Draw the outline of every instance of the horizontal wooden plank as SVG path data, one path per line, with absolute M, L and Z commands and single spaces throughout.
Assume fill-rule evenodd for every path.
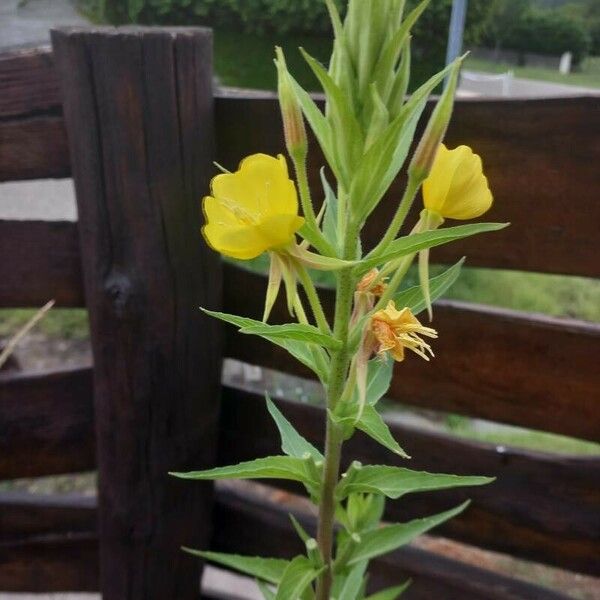
M 410 404 L 453 412 L 594 440 L 600 439 L 600 421 L 595 405 L 600 384 L 600 374 L 594 365 L 600 350 L 600 325 L 443 301 L 437 305 L 434 324 L 441 334 L 435 344 L 436 360 L 429 364 L 412 357 L 405 363 L 396 367 L 398 374 L 393 383 L 392 396 Z M 70 306 L 82 304 L 82 293 L 77 254 L 76 225 L 69 223 L 15 223 L 16 229 L 0 221 L 0 233 L 15 231 L 11 245 L 18 249 L 18 259 L 12 262 L 6 276 L 0 279 L 0 306 L 37 305 L 50 297 L 58 298 L 60 304 Z M 226 265 L 224 307 L 229 312 L 260 318 L 266 283 L 263 277 Z M 284 352 L 254 337 L 246 337 L 241 345 L 233 328 L 227 328 L 226 355 L 277 370 L 308 374 Z M 37 260 L 43 267 L 37 278 L 30 269 Z M 285 319 L 284 308 L 277 305 L 274 319 Z M 62 260 L 69 267 L 63 277 L 56 273 Z M 323 297 L 327 309 L 331 311 L 332 295 L 325 293 Z M 38 234 L 38 246 L 33 243 L 29 228 Z M 0 236 L 0 246 L 4 247 L 6 237 Z
M 53 114 L 41 114 L 33 116 L 0 119 L 0 182 L 5 181 L 68 177 L 71 171 L 70 166 L 69 148 L 64 123 L 62 116 Z
M 390 395 L 408 404 L 431 408 L 593 440 L 600 440 L 600 417 L 597 408 L 600 373 L 596 367 L 600 349 L 600 325 L 566 319 L 562 320 L 531 314 L 453 302 L 439 302 L 435 308 L 434 324 L 441 337 L 432 344 L 437 357 L 428 363 L 410 355 L 404 363 L 397 365 Z M 264 277 L 227 265 L 224 280 L 224 311 L 261 319 L 266 283 Z M 225 355 L 272 369 L 306 375 L 306 371 L 283 350 L 253 336 L 245 336 L 242 344 L 235 328 L 227 327 Z M 273 315 L 273 322 L 290 320 L 282 303 L 276 305 Z M 332 313 L 333 293 L 324 290 L 322 296 L 326 312 Z
M 22 477 L 32 477 L 89 470 L 95 468 L 94 449 L 92 380 L 91 367 L 59 371 L 35 373 L 9 373 L 0 375 L 0 480 Z
M 95 532 L 69 535 L 65 534 L 29 538 L 20 542 L 0 543 L 0 590 L 15 592 L 33 592 L 98 591 L 98 560 L 97 537 Z
M 403 597 L 409 600 L 429 600 L 436 598 L 453 600 L 566 600 L 566 596 L 535 586 L 412 547 L 406 547 L 372 563 L 370 570 L 372 586 L 378 589 L 387 585 L 398 584 L 412 577 L 413 583 Z M 315 517 L 296 502 L 275 502 L 261 494 L 254 494 L 248 486 L 220 486 L 215 511 L 213 548 L 219 551 L 288 558 L 304 551 L 291 527 L 288 514 L 292 513 L 309 531 L 315 532 Z
M 421 516 L 450 508 L 467 498 L 473 498 L 473 504 L 468 511 L 439 530 L 442 534 L 479 546 L 581 572 L 600 574 L 600 524 L 596 518 L 600 507 L 600 458 L 555 456 L 470 442 L 432 431 L 394 423 L 392 429 L 394 436 L 414 459 L 407 461 L 399 459 L 362 434 L 356 435 L 345 447 L 345 463 L 354 458 L 366 464 L 394 464 L 427 471 L 492 476 L 498 479 L 492 485 L 459 491 L 418 494 L 388 504 L 388 516 L 392 521 Z M 266 410 L 263 397 L 245 391 L 228 387 L 224 391 L 219 462 L 225 464 L 281 453 L 276 429 Z M 322 447 L 324 414 L 321 408 L 280 400 L 281 409 L 308 440 Z
M 0 220 L 0 300 L 0 307 L 37 307 L 54 298 L 57 306 L 70 307 L 79 307 L 84 305 L 83 287 L 79 254 L 79 241 L 76 223 L 64 221 L 22 221 Z
M 60 108 L 61 103 L 59 86 L 54 67 L 52 55 L 49 46 L 22 48 L 0 53 L 0 88 L 2 92 L 0 96 L 0 118 L 29 115 L 42 112 L 55 111 Z
M 38 535 L 31 535 L 21 540 L 0 541 L 0 590 L 26 592 L 76 591 L 96 591 L 98 586 L 97 557 L 97 538 L 95 532 L 95 498 L 23 497 L 20 505 L 15 495 L 1 494 L 0 507 L 26 514 L 28 510 L 38 528 Z M 303 551 L 289 523 L 288 513 L 292 512 L 310 530 L 314 530 L 314 517 L 304 509 L 302 504 L 288 495 L 259 493 L 255 486 L 242 483 L 228 483 L 217 487 L 214 523 L 213 550 L 289 557 Z M 420 549 L 408 547 L 373 563 L 372 580 L 376 587 L 390 585 L 409 577 L 415 579 L 407 598 L 415 600 L 423 598 L 442 597 L 447 600 L 564 600 L 564 596 Z M 59 528 L 63 533 L 40 535 L 44 529 Z M 222 597 L 205 590 L 207 597 Z M 34 528 L 26 524 L 25 531 L 32 532 Z
M 80 495 L 50 495 L 34 494 L 22 491 L 2 491 L 0 495 L 0 544 L 11 542 L 16 542 L 28 537 L 38 537 L 42 536 L 92 532 L 96 530 L 96 498 Z
M 433 250 L 432 257 L 437 261 L 450 262 L 467 254 L 470 265 L 600 277 L 600 265 L 596 258 L 600 245 L 596 226 L 600 219 L 600 203 L 595 201 L 597 194 L 597 165 L 600 160 L 600 140 L 596 133 L 600 128 L 600 96 L 528 100 L 501 100 L 471 99 L 458 101 L 446 141 L 452 147 L 461 144 L 471 145 L 481 156 L 495 196 L 495 204 L 484 220 L 512 222 L 512 226 L 501 232 L 474 238 Z M 259 151 L 273 154 L 284 151 L 284 147 L 277 99 L 273 94 L 251 95 L 221 93 L 216 102 L 217 151 L 219 163 L 231 169 L 246 155 Z M 364 231 L 365 246 L 369 246 L 380 237 L 396 208 L 404 183 L 398 179 Z M 324 163 L 313 142 L 309 173 L 311 186 L 317 199 L 320 195 L 319 168 Z M 408 223 L 414 223 L 419 209 L 418 202 Z M 426 114 L 433 107 L 430 101 Z

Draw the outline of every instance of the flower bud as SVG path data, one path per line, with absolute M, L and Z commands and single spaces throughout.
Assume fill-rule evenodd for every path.
M 303 117 L 301 109 L 293 90 L 283 53 L 280 47 L 276 47 L 276 58 L 275 63 L 277 67 L 278 77 L 278 90 L 279 100 L 283 123 L 286 146 L 289 153 L 293 158 L 304 158 L 307 153 L 307 139 Z
M 455 62 L 449 76 L 446 87 L 438 101 L 416 150 L 408 170 L 409 176 L 421 183 L 428 175 L 434 162 L 437 151 L 444 138 L 452 114 L 454 103 L 454 99 L 462 58 L 458 58 Z

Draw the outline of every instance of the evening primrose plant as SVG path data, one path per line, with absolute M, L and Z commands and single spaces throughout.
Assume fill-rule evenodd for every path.
M 244 159 L 234 172 L 224 170 L 212 180 L 210 193 L 202 200 L 206 222 L 202 233 L 210 246 L 224 256 L 247 261 L 267 252 L 270 262 L 263 320 L 205 310 L 212 316 L 238 327 L 242 334 L 257 335 L 280 346 L 314 372 L 326 391 L 326 438 L 322 450 L 305 440 L 268 397 L 266 405 L 281 434 L 282 454 L 204 471 L 175 474 L 183 478 L 199 480 L 240 479 L 281 479 L 300 482 L 319 511 L 316 532 L 307 532 L 294 520 L 293 524 L 307 551 L 291 560 L 242 556 L 190 550 L 201 557 L 254 576 L 267 600 L 364 600 L 394 600 L 407 588 L 405 582 L 369 597 L 367 590 L 369 560 L 398 548 L 463 511 L 467 503 L 436 515 L 399 524 L 381 524 L 386 500 L 413 493 L 490 483 L 487 477 L 423 473 L 407 468 L 409 457 L 382 418 L 378 404 L 390 385 L 394 362 L 411 369 L 410 360 L 432 360 L 438 331 L 417 319 L 417 313 L 428 309 L 457 279 L 463 260 L 430 280 L 428 270 L 430 248 L 505 226 L 493 223 L 446 224 L 447 220 L 471 220 L 487 212 L 493 200 L 479 157 L 466 145 L 451 150 L 442 144 L 450 118 L 462 59 L 458 59 L 407 97 L 410 76 L 411 29 L 427 6 L 426 0 L 405 16 L 403 0 L 350 0 L 343 21 L 332 0 L 327 0 L 335 37 L 331 59 L 327 68 L 303 51 L 303 55 L 322 86 L 326 98 L 323 111 L 289 73 L 282 50 L 277 48 L 275 60 L 285 141 L 289 158 L 258 153 Z M 402 170 L 406 171 L 406 186 L 384 235 L 370 252 L 362 249 L 361 230 Z M 355 461 L 341 474 L 341 446 L 359 430 L 389 450 L 395 465 L 363 465 Z M 305 124 L 310 127 L 325 159 L 320 190 L 309 189 L 307 173 L 308 146 Z M 325 313 L 311 275 L 313 269 L 333 271 L 336 283 L 335 309 L 331 319 Z M 446 84 L 411 158 L 409 153 L 421 115 L 433 91 L 446 79 Z M 269 316 L 283 284 L 290 319 L 286 324 L 269 324 Z M 419 263 L 420 286 L 403 289 L 403 278 L 416 258 Z M 416 223 L 405 223 L 420 190 L 425 204 Z

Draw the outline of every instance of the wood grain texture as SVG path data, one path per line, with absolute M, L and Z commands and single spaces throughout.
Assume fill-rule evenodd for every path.
M 98 567 L 97 535 L 90 533 L 42 536 L 38 538 L 29 538 L 16 543 L 0 544 L 0 590 L 10 592 L 25 592 L 40 593 L 72 591 L 90 592 L 97 591 L 99 578 Z
M 52 54 L 49 46 L 42 46 L 12 50 L 0 53 L 0 88 L 2 92 L 0 96 L 0 117 L 23 116 L 35 113 L 54 111 L 60 108 L 61 104 L 59 85 L 54 67 Z
M 600 572 L 600 528 L 597 517 L 600 506 L 600 458 L 551 455 L 466 441 L 452 436 L 394 422 L 391 427 L 394 436 L 413 458 L 409 461 L 399 459 L 360 432 L 344 448 L 344 464 L 355 459 L 367 464 L 389 464 L 433 472 L 492 476 L 498 479 L 491 485 L 457 491 L 416 494 L 388 504 L 388 518 L 395 521 L 424 516 L 450 508 L 470 497 L 474 502 L 465 513 L 439 528 L 439 533 L 479 546 L 597 576 Z M 224 391 L 219 460 L 224 465 L 281 453 L 277 431 L 266 410 L 263 397 L 243 390 L 226 387 Z M 322 446 L 324 413 L 317 407 L 279 400 L 280 408 L 304 436 L 317 446 Z
M 408 600 L 430 600 L 437 597 L 446 600 L 566 600 L 566 596 L 532 585 L 418 549 L 406 547 L 370 564 L 371 585 L 377 589 L 401 583 L 411 577 L 414 582 L 402 597 Z M 212 546 L 215 550 L 245 554 L 288 558 L 305 551 L 291 526 L 288 515 L 292 513 L 309 531 L 315 532 L 315 517 L 298 506 L 297 501 L 286 504 L 278 503 L 256 494 L 247 485 L 220 487 L 215 514 L 216 525 Z
M 97 556 L 97 539 L 94 532 L 95 514 L 95 499 L 43 497 L 36 498 L 24 493 L 19 499 L 13 494 L 1 494 L 0 507 L 12 514 L 31 514 L 35 527 L 26 524 L 25 531 L 32 533 L 27 538 L 0 542 L 0 590 L 32 592 L 53 591 L 94 591 L 98 589 Z M 436 597 L 452 600 L 564 600 L 564 596 L 429 552 L 408 546 L 374 563 L 372 582 L 377 588 L 398 583 L 403 578 L 414 577 L 409 598 L 429 600 Z M 303 550 L 291 528 L 287 515 L 292 511 L 309 530 L 314 528 L 314 517 L 304 510 L 301 503 L 284 493 L 257 493 L 256 487 L 243 483 L 221 485 L 217 486 L 213 549 L 264 555 L 290 556 Z M 63 533 L 41 534 L 55 529 Z M 219 597 L 206 592 L 210 598 Z
M 0 257 L 4 257 L 0 264 L 0 307 L 39 307 L 52 298 L 56 301 L 56 306 L 65 307 L 79 307 L 84 306 L 83 286 L 80 260 L 78 231 L 76 223 L 64 221 L 22 221 L 0 220 Z
M 54 115 L 39 115 L 35 116 L 0 119 L 0 182 L 5 181 L 68 177 L 71 171 L 69 150 L 63 117 Z
M 54 53 L 61 80 L 77 197 L 85 289 L 90 316 L 94 364 L 94 391 L 99 478 L 101 587 L 105 600 L 197 598 L 199 564 L 180 552 L 180 545 L 204 545 L 210 529 L 211 486 L 189 486 L 168 476 L 169 471 L 213 464 L 220 383 L 220 326 L 199 314 L 197 306 L 220 306 L 220 263 L 218 257 L 201 244 L 198 233 L 201 221 L 198 198 L 206 187 L 213 157 L 212 38 L 209 30 L 175 29 L 102 28 L 95 30 L 64 29 L 52 32 Z
M 595 365 L 600 354 L 600 325 L 455 302 L 442 301 L 436 304 L 433 324 L 441 336 L 433 344 L 436 357 L 430 364 L 410 355 L 405 363 L 396 365 L 390 396 L 404 403 L 443 410 L 593 440 L 600 439 L 600 417 L 597 408 L 600 391 L 600 373 Z M 226 312 L 260 319 L 263 311 L 266 278 L 227 264 L 225 268 L 224 308 Z M 280 371 L 306 375 L 307 371 L 283 350 L 254 336 L 245 336 L 242 344 L 235 328 L 227 326 L 225 355 Z M 280 301 L 273 311 L 272 322 L 284 322 L 289 319 L 285 306 Z M 331 291 L 323 290 L 322 297 L 326 312 L 332 315 L 334 298 Z
M 95 497 L 78 495 L 48 495 L 36 494 L 20 491 L 2 491 L 0 495 L 0 545 L 18 541 L 28 537 L 81 533 L 96 532 L 97 506 Z
M 90 367 L 49 372 L 29 373 L 25 372 L 0 374 L 0 480 L 24 477 L 33 477 L 90 470 L 95 467 L 93 428 L 93 402 L 92 373 Z
M 23 49 L 0 53 L 0 181 L 31 179 L 50 177 L 67 177 L 70 173 L 70 162 L 67 139 L 64 124 L 58 81 L 53 64 L 52 55 L 48 47 Z

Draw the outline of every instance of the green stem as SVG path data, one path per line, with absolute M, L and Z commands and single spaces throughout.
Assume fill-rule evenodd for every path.
M 313 205 L 308 181 L 306 161 L 306 153 L 293 153 L 291 155 L 295 170 L 301 204 L 304 217 L 309 228 L 313 231 L 316 249 L 328 256 L 336 255 L 334 250 L 323 235 L 318 225 Z
M 303 265 L 298 264 L 297 271 L 301 282 L 303 286 L 312 311 L 318 326 L 323 333 L 331 334 L 331 330 L 323 309 L 318 293 L 313 282 L 308 273 Z
M 335 514 L 335 488 L 338 482 L 343 436 L 342 430 L 328 415 L 325 448 L 325 460 L 322 480 L 317 539 L 323 561 L 327 568 L 319 578 L 317 585 L 316 600 L 329 600 L 332 581 L 332 556 Z M 329 411 L 333 411 L 342 395 L 350 361 L 350 355 L 348 343 L 349 327 L 353 297 L 353 277 L 351 269 L 343 269 L 338 275 L 334 327 L 334 336 L 342 342 L 342 348 L 332 354 L 330 375 L 328 383 L 327 404 Z M 353 255 L 358 232 L 350 228 L 346 233 L 343 256 L 347 259 Z
M 401 201 L 391 222 L 384 236 L 374 249 L 369 253 L 369 257 L 376 256 L 384 251 L 387 247 L 397 236 L 411 208 L 421 183 L 421 181 L 409 176 L 408 182 Z

